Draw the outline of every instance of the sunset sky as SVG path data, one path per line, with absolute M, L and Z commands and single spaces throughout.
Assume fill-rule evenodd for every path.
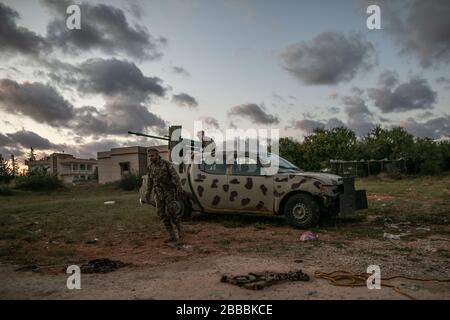
M 32 145 L 36 151 L 49 153 L 64 151 L 79 157 L 96 157 L 97 152 L 120 146 L 158 144 L 159 142 L 127 135 L 128 130 L 164 135 L 172 123 L 192 131 L 194 120 L 203 120 L 207 128 L 278 128 L 281 136 L 290 136 L 300 140 L 315 127 L 330 128 L 345 125 L 361 136 L 378 123 L 387 128 L 400 125 L 416 136 L 434 138 L 449 137 L 450 130 L 450 0 L 417 1 L 336 1 L 202 0 L 120 1 L 0 0 L 0 154 L 8 158 L 12 153 L 21 159 Z M 66 29 L 66 8 L 71 4 L 81 4 L 81 30 Z M 369 30 L 366 26 L 368 4 L 378 4 L 381 9 L 381 30 Z

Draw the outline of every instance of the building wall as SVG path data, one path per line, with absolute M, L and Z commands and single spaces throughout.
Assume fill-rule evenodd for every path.
M 98 152 L 98 180 L 100 184 L 102 184 L 117 181 L 121 179 L 121 168 L 120 163 L 130 162 L 130 172 L 135 173 L 141 176 L 146 174 L 147 170 L 147 153 L 145 147 L 134 147 L 114 148 L 106 152 Z M 158 149 L 162 151 L 161 156 L 166 159 L 168 158 L 168 153 L 167 146 L 157 146 Z
M 142 154 L 137 152 L 131 152 L 119 154 L 114 154 L 114 148 L 109 157 L 105 157 L 99 154 L 98 163 L 98 175 L 100 184 L 117 181 L 121 179 L 121 163 L 129 163 L 129 173 L 144 174 L 146 164 L 143 162 L 146 161 L 146 154 Z

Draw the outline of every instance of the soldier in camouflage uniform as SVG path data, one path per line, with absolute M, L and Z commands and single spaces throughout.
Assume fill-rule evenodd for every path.
M 182 233 L 181 224 L 176 214 L 177 206 L 176 202 L 177 196 L 182 193 L 182 188 L 179 177 L 174 168 L 170 162 L 161 158 L 157 149 L 151 148 L 148 151 L 148 156 L 150 164 L 148 167 L 148 191 L 150 195 L 153 190 L 154 192 L 158 216 L 161 218 L 170 237 L 166 242 L 176 241 L 181 237 Z M 174 231 L 173 226 L 174 224 L 176 226 L 177 232 Z

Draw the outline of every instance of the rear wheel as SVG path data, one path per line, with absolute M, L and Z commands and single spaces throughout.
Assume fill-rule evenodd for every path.
M 319 221 L 320 215 L 320 209 L 318 204 L 315 199 L 311 196 L 307 194 L 295 194 L 288 199 L 285 206 L 284 211 L 287 222 L 292 226 L 298 228 L 305 229 L 317 225 Z
M 189 220 L 191 217 L 192 213 L 192 209 L 191 205 L 189 201 L 186 196 L 180 196 L 176 201 L 177 207 L 176 214 L 179 219 L 184 220 Z

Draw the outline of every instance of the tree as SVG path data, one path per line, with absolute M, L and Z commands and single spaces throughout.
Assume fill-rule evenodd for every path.
M 318 170 L 325 167 L 328 167 L 330 159 L 350 160 L 359 157 L 356 151 L 357 147 L 358 147 L 357 140 L 355 133 L 347 128 L 343 127 L 338 127 L 330 130 L 316 129 L 313 134 L 306 137 L 302 145 L 302 149 L 304 153 L 303 157 L 306 164 L 306 169 L 311 170 Z
M 0 153 L 0 183 L 10 183 L 8 182 L 12 179 L 11 172 L 9 166 L 7 162 L 2 156 Z
M 302 155 L 301 144 L 297 141 L 296 141 L 292 138 L 284 137 L 279 139 L 279 152 L 281 156 L 296 165 L 300 167 L 302 167 Z
M 18 176 L 19 170 L 19 166 L 17 161 L 14 156 L 15 155 L 11 155 L 11 167 L 10 171 L 13 178 L 16 178 L 14 177 Z
M 32 148 L 31 146 L 30 151 L 27 155 L 27 160 L 30 161 L 35 161 L 36 159 L 35 153 L 33 147 Z

